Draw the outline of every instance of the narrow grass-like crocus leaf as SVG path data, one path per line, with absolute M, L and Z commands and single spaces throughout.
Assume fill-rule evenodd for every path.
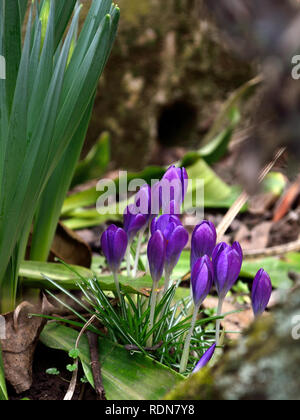
M 159 400 L 163 398 L 165 394 L 184 379 L 181 375 L 148 357 L 140 353 L 136 353 L 132 354 L 122 347 L 103 338 L 99 338 L 99 358 L 101 363 L 103 379 L 103 383 L 108 400 Z M 41 341 L 47 346 L 53 349 L 58 349 L 68 352 L 74 348 L 78 333 L 70 328 L 64 327 L 54 323 L 46 326 L 41 336 Z M 86 337 L 82 337 L 79 344 L 79 355 L 86 377 L 93 386 L 93 377 L 91 369 L 91 364 L 88 341 Z

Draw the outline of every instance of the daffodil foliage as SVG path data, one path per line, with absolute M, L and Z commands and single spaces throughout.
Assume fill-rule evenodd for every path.
M 32 232 L 31 258 L 40 261 L 46 260 L 66 193 L 70 185 L 88 127 L 98 82 L 110 54 L 118 26 L 119 10 L 110 0 L 93 0 L 83 26 L 79 25 L 81 6 L 76 0 L 1 0 L 0 5 L 0 54 L 5 60 L 7 77 L 0 80 L 0 292 L 1 302 L 0 313 L 14 308 L 17 294 L 19 265 L 24 258 L 29 236 Z

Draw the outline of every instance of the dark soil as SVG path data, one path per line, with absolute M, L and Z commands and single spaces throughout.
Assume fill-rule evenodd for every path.
M 68 388 L 72 373 L 67 371 L 66 366 L 70 363 L 70 359 L 65 352 L 61 351 L 52 350 L 39 343 L 35 355 L 33 369 L 33 383 L 31 389 L 21 394 L 16 394 L 12 387 L 8 386 L 9 396 L 10 400 L 20 400 L 24 399 L 35 400 L 63 400 Z M 96 400 L 96 394 L 90 385 L 79 382 L 73 398 L 75 400 Z M 50 368 L 56 368 L 60 373 L 59 377 L 47 374 L 46 370 Z M 78 376 L 79 380 L 83 377 L 83 373 L 80 371 Z

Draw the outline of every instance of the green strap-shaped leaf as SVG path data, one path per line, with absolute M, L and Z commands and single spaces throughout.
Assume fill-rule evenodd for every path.
M 8 107 L 10 110 L 13 100 L 14 94 L 18 72 L 21 55 L 21 30 L 20 15 L 19 4 L 18 0 L 2 0 L 5 4 L 5 29 L 4 33 L 6 67 L 6 78 L 7 100 Z
M 0 347 L 0 401 L 7 400 L 8 400 L 7 390 L 6 387 L 4 370 L 3 365 L 2 356 L 1 345 Z
M 18 0 L 19 4 L 19 9 L 20 17 L 21 27 L 24 20 L 27 8 L 28 0 Z
M 58 48 L 57 47 L 60 42 L 65 31 L 70 18 L 72 14 L 77 0 L 71 0 L 65 1 L 59 0 L 55 0 L 55 48 Z
M 120 346 L 100 337 L 99 339 L 99 357 L 102 368 L 103 382 L 106 394 L 108 400 L 160 400 L 175 386 L 184 380 L 183 376 L 140 353 L 132 354 Z M 78 334 L 75 330 L 56 324 L 48 324 L 45 328 L 41 335 L 41 341 L 47 346 L 53 349 L 58 349 L 68 352 L 74 348 Z M 90 355 L 87 338 L 85 336 L 80 340 L 79 349 L 79 356 L 82 363 L 85 374 L 90 383 L 93 384 Z
M 77 275 L 62 264 L 28 261 L 21 262 L 19 274 L 23 278 L 23 286 L 32 288 L 55 289 L 57 288 L 46 278 L 48 278 L 56 282 L 58 287 L 60 286 L 68 290 L 72 289 L 73 290 L 78 288 L 76 284 L 81 276 L 86 279 L 94 278 L 94 274 L 92 271 L 82 267 L 76 266 L 69 266 L 79 274 Z M 145 276 L 141 278 L 133 279 L 123 276 L 119 276 L 121 287 L 124 292 L 137 294 L 144 293 L 151 290 L 152 286 L 152 281 L 150 276 Z M 96 275 L 102 290 L 107 291 L 116 291 L 114 279 L 111 275 L 102 276 Z M 163 284 L 163 280 L 162 278 L 161 284 Z
M 40 200 L 40 204 L 35 219 L 34 230 L 32 238 L 31 251 L 31 259 L 35 261 L 47 261 L 47 260 L 61 211 L 62 206 L 66 195 L 72 180 L 76 164 L 78 162 L 90 121 L 94 102 L 94 97 L 83 117 L 79 127 L 72 140 L 68 148 L 64 154 L 59 164 L 52 175 L 46 187 Z

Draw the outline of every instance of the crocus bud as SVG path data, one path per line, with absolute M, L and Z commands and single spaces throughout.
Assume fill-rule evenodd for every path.
M 213 356 L 216 348 L 216 344 L 213 345 L 213 346 L 208 349 L 197 364 L 192 373 L 196 373 L 206 366 L 209 363 Z
M 152 236 L 158 230 L 162 232 L 164 236 L 167 241 L 169 240 L 172 233 L 178 226 L 182 226 L 182 224 L 180 220 L 177 216 L 173 215 L 163 215 L 161 216 L 153 219 L 151 225 L 151 232 Z
M 157 231 L 161 231 L 166 240 L 167 245 L 166 248 L 166 257 L 165 268 L 166 272 L 169 276 L 177 264 L 183 250 L 187 244 L 189 235 L 185 228 L 182 225 L 180 220 L 177 216 L 171 215 L 163 215 L 158 218 L 153 219 L 151 226 L 151 231 L 153 235 Z
M 202 258 L 205 254 L 211 258 L 213 252 L 216 245 L 217 235 L 215 227 L 213 223 L 206 221 L 201 222 L 194 230 L 192 237 L 191 246 L 191 269 L 192 269 L 197 259 Z
M 184 200 L 188 187 L 188 176 L 187 172 L 185 168 L 176 168 L 175 166 L 171 166 L 167 171 L 163 177 L 160 183 L 160 200 L 162 207 L 163 213 L 168 214 L 179 214 L 181 205 Z
M 243 258 L 243 253 L 240 244 L 237 242 L 235 242 L 232 247 L 224 243 L 220 243 L 215 249 L 213 253 L 212 259 L 214 268 L 214 280 L 218 294 L 220 299 L 224 299 L 229 291 L 237 281 L 241 270 Z
M 127 234 L 128 238 L 130 242 L 140 230 L 146 227 L 147 224 L 149 219 L 148 216 L 140 213 L 137 213 L 137 209 L 135 205 L 136 204 L 131 204 L 125 209 L 124 216 L 124 229 Z
M 108 265 L 111 271 L 115 273 L 119 270 L 121 263 L 125 255 L 128 243 L 128 239 L 126 234 L 124 230 L 112 224 L 102 235 L 101 240 L 101 247 L 104 254 L 107 260 Z
M 267 272 L 262 269 L 257 273 L 253 283 L 252 294 L 252 304 L 254 313 L 256 317 L 262 315 L 269 303 L 272 292 L 272 283 L 270 278 Z
M 211 261 L 208 256 L 204 256 L 196 261 L 193 268 L 191 275 L 191 280 L 193 296 L 195 306 L 198 307 L 201 305 L 208 295 L 212 288 L 214 275 L 213 270 L 213 266 Z
M 149 264 L 150 271 L 153 282 L 158 283 L 162 276 L 164 268 L 166 255 L 166 241 L 163 235 L 160 231 L 156 231 L 151 237 L 149 241 L 148 246 L 147 252 Z
M 136 209 L 135 213 L 140 213 L 144 215 L 149 219 L 151 215 L 151 189 L 149 185 L 145 184 L 146 185 L 142 186 L 136 195 L 135 200 L 135 205 Z

